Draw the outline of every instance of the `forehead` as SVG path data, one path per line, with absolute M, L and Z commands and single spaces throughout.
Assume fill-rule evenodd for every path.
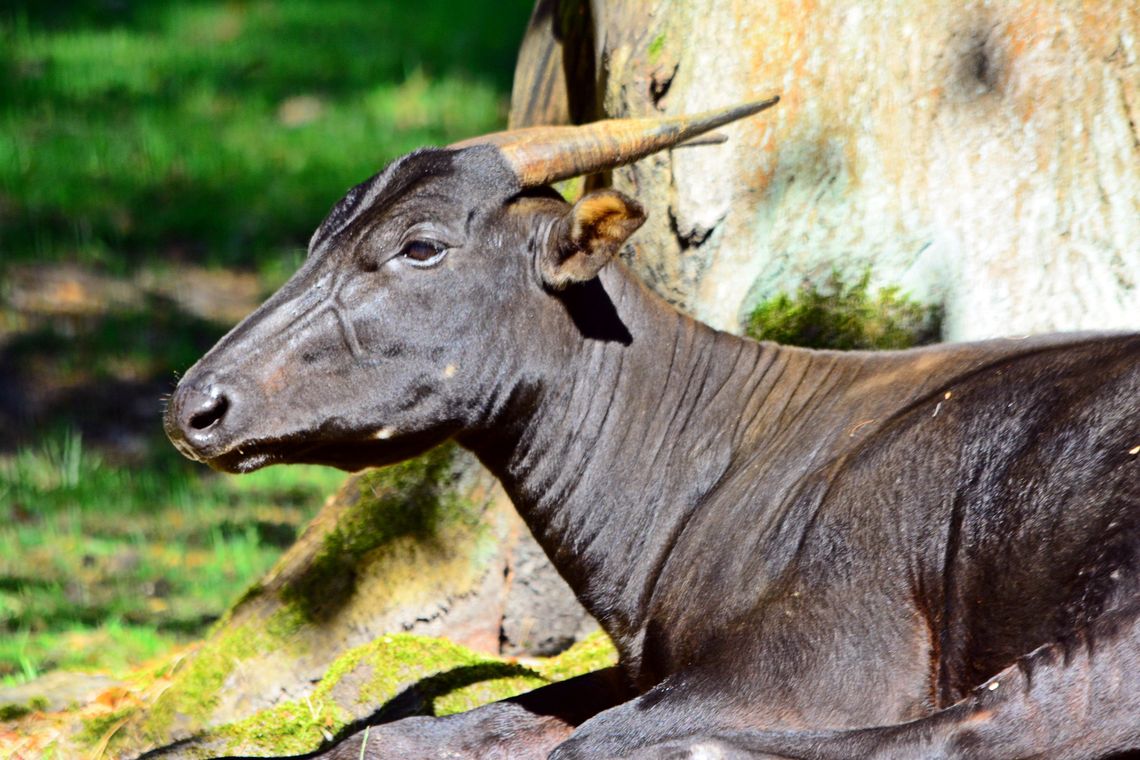
M 460 150 L 438 149 L 422 149 L 396 159 L 380 172 L 353 188 L 335 205 L 310 240 L 310 250 L 316 250 L 358 221 L 374 220 L 403 200 L 421 198 L 428 203 L 434 201 L 444 206 L 439 209 L 465 213 L 492 202 L 503 202 L 518 190 L 512 174 L 496 149 L 489 146 L 477 146 Z

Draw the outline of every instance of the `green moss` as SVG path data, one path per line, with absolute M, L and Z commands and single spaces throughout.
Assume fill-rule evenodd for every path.
M 450 689 L 433 700 L 434 714 L 439 716 L 462 712 L 484 704 L 509 698 L 544 685 L 613 666 L 617 663 L 617 651 L 604 632 L 598 631 L 557 656 L 535 661 L 528 667 L 513 664 L 496 662 L 490 663 L 481 671 L 483 678 L 462 686 L 459 674 L 444 674 L 451 676 Z M 464 678 L 480 672 L 479 669 L 472 669 L 460 676 Z
M 0 705 L 0 721 L 13 721 L 23 717 L 34 711 L 35 708 L 30 704 L 14 704 L 10 703 L 8 704 Z
M 196 729 L 206 722 L 212 714 L 219 700 L 219 694 L 226 680 L 238 664 L 255 655 L 275 648 L 296 630 L 297 614 L 287 609 L 274 614 L 269 620 L 255 620 L 212 637 L 198 653 L 187 661 L 183 672 L 179 673 L 173 684 L 156 701 L 146 714 L 140 733 L 152 741 L 163 742 L 170 737 L 176 718 L 192 729 Z
M 350 670 L 362 669 L 370 675 L 357 690 L 356 704 L 373 706 L 390 705 L 395 709 L 433 715 L 447 715 L 515 695 L 549 682 L 533 669 L 472 651 L 443 639 L 426 638 L 407 634 L 384 636 L 363 648 Z M 403 697 L 399 706 L 393 701 L 399 696 Z M 334 669 L 331 677 L 339 680 Z M 340 678 L 345 671 L 342 664 Z
M 936 342 L 940 336 L 941 311 L 938 307 L 922 305 L 910 299 L 896 287 L 885 287 L 870 293 L 870 270 L 853 283 L 845 282 L 837 271 L 833 271 L 822 287 L 816 288 L 806 283 L 794 296 L 782 294 L 757 306 L 748 317 L 745 330 L 750 337 L 788 345 L 846 350 L 899 349 Z
M 234 752 L 272 751 L 276 754 L 304 753 L 322 746 L 347 729 L 359 717 L 366 714 L 395 718 L 410 714 L 449 715 L 520 694 L 543 685 L 613 665 L 616 661 L 615 649 L 603 633 L 595 634 L 558 656 L 523 665 L 474 652 L 448 641 L 406 634 L 389 635 L 350 650 L 335 661 L 309 697 L 264 710 L 244 720 L 223 726 L 215 734 Z
M 307 622 L 300 611 L 292 607 L 286 606 L 279 609 L 271 615 L 265 625 L 265 631 L 268 638 L 274 642 L 280 642 L 290 640 Z
M 305 700 L 293 701 L 261 711 L 242 721 L 224 726 L 219 733 L 230 745 L 245 748 L 252 746 L 270 749 L 275 753 L 300 754 L 319 746 L 329 741 L 351 721 L 351 716 L 334 703 L 314 695 Z
M 660 56 L 664 48 L 665 41 L 665 37 L 664 33 L 660 33 L 651 41 L 648 47 L 648 54 L 651 62 L 656 62 Z
M 334 661 L 316 688 L 306 699 L 291 701 L 220 728 L 217 733 L 232 750 L 271 749 L 276 753 L 302 753 L 320 746 L 346 728 L 363 711 L 350 709 L 359 705 L 384 706 L 406 690 L 416 690 L 412 702 L 420 707 L 415 712 L 432 714 L 435 699 L 455 689 L 457 685 L 501 675 L 499 671 L 485 670 L 476 677 L 468 673 L 466 679 L 460 674 L 471 668 L 514 667 L 441 639 L 433 639 L 405 634 L 384 637 L 352 649 Z M 481 704 L 474 695 L 469 695 L 472 705 Z M 537 684 L 545 681 L 532 674 Z
M 463 673 L 463 678 L 477 676 L 477 680 L 465 685 L 457 685 L 436 697 L 432 702 L 433 713 L 438 716 L 448 715 L 466 711 L 485 704 L 506 699 L 548 684 L 550 682 L 534 671 L 523 666 L 503 663 L 493 663 L 481 668 L 473 668 Z
M 591 634 L 559 655 L 539 661 L 536 670 L 548 681 L 555 682 L 616 665 L 618 661 L 618 653 L 612 642 L 604 632 L 599 630 Z
M 423 541 L 432 539 L 442 524 L 460 522 L 475 526 L 481 514 L 476 507 L 458 496 L 452 487 L 454 444 L 447 444 L 415 459 L 389 467 L 365 473 L 359 481 L 359 496 L 324 539 L 322 546 L 307 569 L 285 591 L 284 598 L 311 620 L 325 620 L 350 598 L 356 586 L 356 574 L 366 554 L 399 538 L 408 537 Z
M 359 690 L 358 703 L 377 705 L 382 704 L 393 698 L 402 686 L 412 682 L 438 678 L 439 674 L 496 661 L 448 641 L 405 634 L 397 634 L 382 637 L 363 648 L 360 662 L 370 667 L 373 677 Z M 437 688 L 425 691 L 440 693 L 455 685 L 436 681 Z
M 83 720 L 83 727 L 77 738 L 77 742 L 82 746 L 90 747 L 97 744 L 112 730 L 128 718 L 138 712 L 140 708 L 138 705 L 132 705 L 114 711 L 94 716 Z

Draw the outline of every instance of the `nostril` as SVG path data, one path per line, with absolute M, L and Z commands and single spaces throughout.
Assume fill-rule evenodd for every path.
M 229 407 L 229 400 L 223 395 L 208 397 L 202 407 L 189 418 L 189 426 L 195 430 L 204 430 L 210 427 L 222 419 Z

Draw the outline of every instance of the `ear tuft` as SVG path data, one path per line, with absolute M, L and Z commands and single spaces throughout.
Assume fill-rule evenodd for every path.
M 590 281 L 616 256 L 625 242 L 645 221 L 645 212 L 636 201 L 615 190 L 609 189 L 590 193 L 579 200 L 568 212 L 562 223 L 558 226 L 540 260 L 540 268 L 543 280 L 548 287 L 559 291 L 572 283 Z

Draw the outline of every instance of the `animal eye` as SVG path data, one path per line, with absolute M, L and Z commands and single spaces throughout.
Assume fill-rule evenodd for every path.
M 446 252 L 446 248 L 442 245 L 433 241 L 419 240 L 414 240 L 405 244 L 398 256 L 414 266 L 427 267 L 438 263 Z

